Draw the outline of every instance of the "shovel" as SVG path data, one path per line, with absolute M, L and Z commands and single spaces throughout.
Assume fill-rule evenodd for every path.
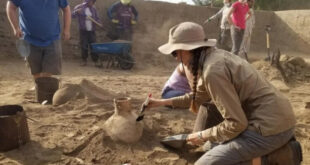
M 176 135 L 167 137 L 160 141 L 162 145 L 163 144 L 165 146 L 171 147 L 175 149 L 181 149 L 186 143 L 188 134 L 178 134 L 180 135 Z
M 103 25 L 94 19 L 90 16 L 87 16 L 87 20 L 88 19 L 91 21 L 104 30 L 106 30 Z

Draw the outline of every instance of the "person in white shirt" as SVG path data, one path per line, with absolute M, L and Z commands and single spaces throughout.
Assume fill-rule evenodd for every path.
M 204 23 L 205 24 L 215 19 L 222 17 L 221 20 L 220 29 L 221 27 L 221 32 L 217 43 L 217 47 L 225 50 L 230 51 L 231 49 L 230 45 L 229 47 L 230 35 L 230 25 L 228 22 L 228 21 L 227 17 L 231 7 L 231 0 L 223 0 L 223 2 L 224 6 L 214 15 L 207 19 Z
M 100 22 L 97 12 L 94 6 L 94 4 L 96 0 L 84 0 L 84 3 L 77 5 L 74 9 L 72 15 L 73 18 L 78 18 L 80 33 L 80 37 L 81 53 L 82 57 L 81 66 L 85 66 L 87 63 L 88 53 L 90 52 L 89 48 L 91 43 L 97 42 L 96 41 L 96 36 L 95 32 L 96 28 L 96 23 L 93 21 Z M 91 56 L 92 60 L 95 64 L 95 66 L 101 66 L 98 62 L 98 54 L 94 53 L 91 53 Z

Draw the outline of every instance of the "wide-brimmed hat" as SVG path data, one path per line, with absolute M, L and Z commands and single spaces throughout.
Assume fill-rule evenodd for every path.
M 190 22 L 184 22 L 177 25 L 176 25 L 169 30 L 169 38 L 168 43 L 164 44 L 157 49 L 162 53 L 167 55 L 172 53 L 173 51 L 178 50 L 192 50 L 197 48 L 206 46 L 209 47 L 214 47 L 216 44 L 216 39 L 207 39 L 206 37 L 202 26 L 196 23 Z

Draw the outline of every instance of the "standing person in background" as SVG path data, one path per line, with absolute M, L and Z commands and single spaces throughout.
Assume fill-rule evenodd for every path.
M 191 91 L 190 85 L 189 84 L 182 64 L 179 64 L 175 69 L 171 76 L 169 78 L 167 82 L 166 82 L 162 91 L 162 98 L 166 99 L 174 97 L 181 96 Z
M 249 8 L 247 4 L 247 0 L 239 0 L 234 3 L 233 4 L 230 11 L 228 15 L 228 20 L 231 25 L 231 32 L 232 44 L 233 44 L 231 52 L 236 55 L 240 54 L 239 53 L 240 48 L 242 40 L 243 40 L 244 31 L 246 27 L 246 20 L 250 18 L 251 17 L 251 13 L 249 12 Z M 246 17 L 247 13 L 249 15 Z
M 221 26 L 220 24 L 221 33 L 218 40 L 217 47 L 225 50 L 230 51 L 231 49 L 228 45 L 230 38 L 231 40 L 230 33 L 230 25 L 227 18 L 229 12 L 231 7 L 231 0 L 223 0 L 223 2 L 224 6 L 214 15 L 207 19 L 204 23 L 205 24 L 211 21 L 220 17 L 222 17 L 221 20 Z
M 250 13 L 253 15 L 246 21 L 246 28 L 244 34 L 243 40 L 240 49 L 239 56 L 247 60 L 248 62 L 248 54 L 250 50 L 250 46 L 252 33 L 253 29 L 255 26 L 255 20 L 254 9 L 254 4 L 255 0 L 248 0 L 248 2 L 247 2 L 250 9 Z
M 135 25 L 137 21 L 138 17 L 138 13 L 134 6 L 132 5 L 131 4 L 131 0 L 120 0 L 112 5 L 108 10 L 108 16 L 111 20 L 114 25 L 115 25 L 114 33 L 111 37 L 111 33 L 109 37 L 114 40 L 117 39 L 129 40 L 130 42 L 132 39 L 132 25 Z
M 95 31 L 96 29 L 96 25 L 91 19 L 96 20 L 94 21 L 100 22 L 97 12 L 93 4 L 97 1 L 95 0 L 84 0 L 84 3 L 77 5 L 74 9 L 72 15 L 73 18 L 78 18 L 80 33 L 80 37 L 81 55 L 82 57 L 81 66 L 86 66 L 87 64 L 87 60 L 89 52 L 90 44 L 96 42 L 96 35 Z M 91 53 L 91 56 L 92 60 L 95 64 L 95 66 L 99 66 L 98 61 L 98 54 L 94 53 Z
M 61 8 L 63 12 L 64 27 L 63 28 L 63 36 L 64 40 L 69 40 L 70 38 L 71 12 L 67 0 L 38 0 L 34 2 L 33 0 L 9 0 L 7 3 L 6 12 L 15 36 L 18 38 L 22 38 L 30 44 L 30 54 L 27 58 L 31 71 L 31 73 L 35 79 L 42 77 L 50 77 L 53 75 L 61 75 L 61 60 L 62 54 L 60 38 L 60 29 L 61 31 L 59 20 L 59 9 Z M 19 7 L 19 18 L 18 20 L 17 11 Z

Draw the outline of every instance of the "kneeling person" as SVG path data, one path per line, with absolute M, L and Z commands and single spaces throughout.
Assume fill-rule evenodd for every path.
M 288 99 L 276 89 L 266 80 L 246 61 L 226 51 L 213 48 L 216 44 L 216 40 L 206 39 L 203 28 L 198 24 L 190 22 L 184 22 L 171 28 L 169 32 L 169 42 L 158 49 L 164 54 L 176 54 L 176 59 L 184 64 L 191 72 L 193 79 L 193 92 L 182 96 L 169 99 L 150 99 L 149 107 L 167 106 L 180 107 L 189 107 L 195 113 L 201 112 L 206 110 L 205 103 L 212 101 L 215 105 L 223 118 L 222 122 L 214 126 L 188 135 L 187 141 L 193 144 L 199 145 L 203 144 L 207 141 L 218 144 L 205 153 L 201 158 L 196 161 L 195 165 L 211 165 L 218 164 L 223 165 L 246 164 L 250 164 L 253 158 L 260 157 L 269 153 L 285 145 L 293 137 L 296 121 L 294 113 Z
M 166 82 L 162 91 L 162 98 L 166 99 L 174 97 L 181 96 L 185 94 L 190 92 L 191 90 L 186 77 L 185 72 L 183 69 L 182 64 L 179 64 L 176 68 L 172 74 L 169 78 L 167 82 Z

